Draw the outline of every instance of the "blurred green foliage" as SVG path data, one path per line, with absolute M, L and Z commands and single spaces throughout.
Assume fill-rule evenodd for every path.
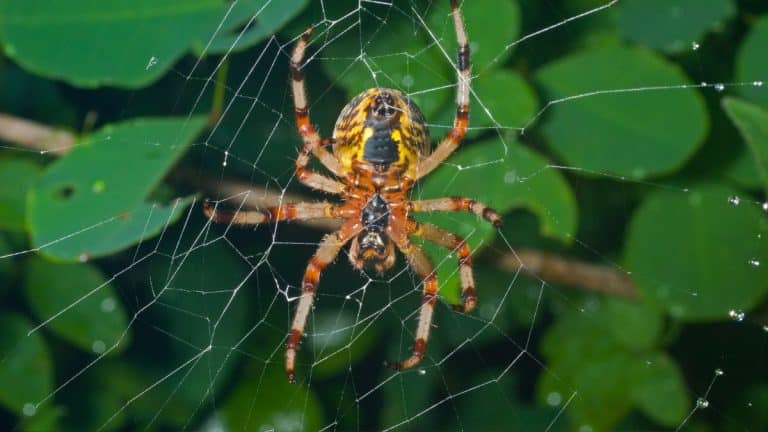
M 370 86 L 395 87 L 410 94 L 427 116 L 433 138 L 444 135 L 453 117 L 455 37 L 447 1 L 358 2 L 177 0 L 41 1 L 0 1 L 0 111 L 75 132 L 78 142 L 61 158 L 0 144 L 0 430 L 318 430 L 378 430 L 397 425 L 403 430 L 644 430 L 685 426 L 686 430 L 768 430 L 768 355 L 765 351 L 768 279 L 768 84 L 768 6 L 756 0 L 625 0 L 570 23 L 562 20 L 608 3 L 592 0 L 461 2 L 474 57 L 471 127 L 464 147 L 413 190 L 416 198 L 462 195 L 487 203 L 505 215 L 501 232 L 467 214 L 418 216 L 466 237 L 474 252 L 480 307 L 470 316 L 452 313 L 449 306 L 460 301 L 455 256 L 425 243 L 440 275 L 441 297 L 427 355 L 420 370 L 394 374 L 380 366 L 383 359 L 401 357 L 409 352 L 419 292 L 408 271 L 367 281 L 341 261 L 325 273 L 300 360 L 300 385 L 288 385 L 282 369 L 283 341 L 292 316 L 289 303 L 320 232 L 295 225 L 236 231 L 207 226 L 199 207 L 197 180 L 233 176 L 268 189 L 321 197 L 291 179 L 299 140 L 293 127 L 287 64 L 292 40 L 310 24 L 316 25 L 306 66 L 313 120 L 327 136 L 344 102 Z M 621 299 L 549 284 L 495 267 L 497 256 L 519 247 L 536 248 L 605 265 L 631 276 L 638 298 Z M 564 24 L 516 44 L 519 39 L 556 23 Z M 222 203 L 238 208 L 242 194 Z

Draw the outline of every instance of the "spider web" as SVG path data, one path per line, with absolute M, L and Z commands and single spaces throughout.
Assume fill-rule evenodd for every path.
M 55 390 L 42 400 L 29 401 L 22 413 L 31 419 L 51 407 L 61 407 L 95 381 L 121 388 L 118 401 L 106 401 L 108 416 L 94 419 L 94 429 L 156 430 L 418 430 L 426 428 L 470 430 L 496 422 L 483 404 L 492 402 L 497 415 L 521 430 L 599 430 L 598 426 L 569 422 L 572 407 L 585 401 L 596 372 L 589 361 L 575 367 L 577 380 L 563 376 L 544 346 L 545 333 L 561 315 L 580 316 L 587 324 L 602 321 L 601 307 L 616 295 L 580 290 L 527 273 L 529 244 L 563 250 L 611 273 L 631 277 L 617 251 L 597 243 L 581 231 L 568 230 L 561 211 L 542 201 L 506 209 L 505 228 L 488 236 L 476 219 L 450 214 L 439 220 L 462 227 L 475 255 L 479 310 L 467 315 L 452 312 L 449 287 L 438 302 L 426 356 L 416 369 L 397 373 L 384 368 L 383 361 L 400 359 L 410 354 L 423 287 L 401 256 L 388 274 L 360 273 L 350 268 L 346 248 L 323 274 L 298 357 L 298 385 L 287 385 L 283 374 L 284 346 L 306 263 L 331 225 L 323 223 L 287 223 L 249 228 L 212 224 L 202 216 L 200 194 L 177 222 L 165 225 L 161 233 L 102 265 L 130 318 L 116 344 L 94 343 L 92 357 L 57 367 Z M 178 181 L 191 191 L 202 190 L 220 206 L 237 209 L 324 198 L 298 183 L 291 167 L 300 145 L 293 126 L 287 56 L 306 23 L 292 23 L 278 36 L 270 37 L 245 59 L 233 50 L 221 57 L 177 64 L 170 79 L 181 86 L 169 112 L 189 116 L 204 109 L 213 92 L 222 87 L 226 94 L 219 118 L 194 144 Z M 335 116 L 352 95 L 343 93 L 349 82 L 359 82 L 359 92 L 374 85 L 399 88 L 425 108 L 434 140 L 451 129 L 455 84 L 455 38 L 447 10 L 436 3 L 367 1 L 342 6 L 323 1 L 311 5 L 315 30 L 308 51 L 307 82 L 312 119 L 323 136 L 329 136 Z M 516 163 L 521 142 L 543 152 L 537 127 L 559 107 L 578 106 L 579 102 L 617 96 L 628 105 L 651 94 L 669 95 L 692 88 L 717 99 L 726 91 L 761 83 L 718 80 L 718 72 L 703 69 L 698 83 L 650 82 L 635 86 L 607 87 L 596 77 L 591 90 L 545 98 L 521 119 L 508 120 L 486 94 L 473 87 L 469 149 L 485 146 L 469 163 L 450 158 L 441 167 L 442 184 L 418 185 L 412 199 L 455 195 L 457 188 L 483 188 L 464 179 Z M 710 340 L 694 371 L 684 371 L 688 413 L 670 429 L 691 430 L 719 413 L 738 381 L 729 383 L 729 366 L 764 361 L 764 353 L 734 352 L 729 340 Z M 536 193 L 538 181 L 553 173 L 574 183 L 588 177 L 596 196 L 577 199 L 601 200 L 605 183 L 625 185 L 627 195 L 641 188 L 680 203 L 696 200 L 704 182 L 673 179 L 645 180 L 577 164 L 546 162 L 530 172 L 511 170 L 505 178 L 523 192 Z M 524 29 L 473 66 L 473 82 L 479 82 L 513 55 L 536 58 L 547 39 L 569 34 L 576 26 L 614 13 L 618 0 L 579 9 L 552 4 L 542 26 Z M 751 336 L 763 324 L 739 308 L 723 304 L 721 317 L 734 321 L 730 337 Z M 764 202 L 717 191 L 720 208 L 735 212 L 767 208 Z M 37 322 L 32 334 L 39 334 L 106 285 L 98 284 L 60 310 Z M 432 254 L 445 286 L 457 288 L 456 257 L 451 254 Z M 420 42 L 404 48 L 384 45 L 389 33 L 406 31 Z M 660 250 L 658 261 L 675 265 L 694 258 Z M 543 225 L 542 218 L 563 233 L 553 240 L 537 234 Z M 86 226 L 55 241 L 75 241 L 94 227 Z M 763 264 L 757 254 L 743 261 L 743 273 Z M 39 252 L 22 248 L 0 258 L 0 262 Z M 705 42 L 690 41 L 690 51 L 707 50 Z M 746 418 L 728 420 L 750 431 Z M 764 243 L 763 230 L 755 225 L 753 236 Z M 653 421 L 618 426 L 626 431 Z M 628 219 L 634 208 L 626 208 L 617 218 Z M 742 402 L 744 409 L 759 405 L 751 399 Z M 147 47 L 148 68 L 152 66 L 152 49 Z M 765 376 L 765 363 L 752 374 Z M 708 331 L 696 326 L 683 332 Z M 228 66 L 226 81 L 219 74 Z

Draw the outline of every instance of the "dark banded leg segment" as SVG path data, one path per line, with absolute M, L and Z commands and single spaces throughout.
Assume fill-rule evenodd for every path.
M 358 221 L 353 221 L 345 224 L 337 231 L 324 237 L 320 245 L 308 264 L 302 283 L 302 292 L 295 310 L 291 330 L 288 336 L 286 346 L 286 361 L 285 366 L 288 379 L 291 383 L 295 383 L 295 364 L 296 352 L 300 343 L 309 313 L 313 304 L 317 287 L 321 273 L 326 266 L 334 260 L 343 246 L 353 237 L 359 233 Z
M 410 265 L 423 281 L 423 296 L 412 354 L 402 362 L 388 362 L 388 367 L 395 370 L 405 370 L 413 367 L 420 363 L 424 356 L 433 318 L 434 307 L 437 300 L 438 284 L 436 273 L 426 254 L 417 246 L 412 244 L 409 240 L 398 239 L 395 243 L 408 260 Z
M 247 211 L 230 211 L 218 209 L 216 205 L 209 201 L 204 201 L 203 206 L 204 213 L 212 222 L 240 225 L 255 225 L 265 223 L 273 223 L 283 221 L 303 220 L 327 218 L 340 218 L 344 216 L 338 206 L 327 202 L 311 203 L 290 203 L 275 207 L 271 207 L 260 211 L 255 210 Z
M 326 146 L 331 142 L 327 140 L 323 141 L 320 136 L 312 125 L 307 106 L 307 97 L 304 83 L 303 62 L 307 44 L 312 31 L 311 26 L 300 38 L 293 50 L 289 69 L 291 75 L 295 117 L 298 130 L 304 146 L 296 162 L 296 170 L 299 180 L 311 187 L 333 193 L 339 193 L 341 188 L 339 183 L 306 169 L 309 159 L 309 155 L 313 154 L 320 160 L 322 164 L 336 176 L 340 176 L 342 171 L 341 165 L 337 158 L 327 151 Z
M 410 219 L 409 221 L 412 226 L 411 232 L 415 235 L 457 253 L 461 287 L 461 293 L 463 301 L 462 305 L 455 305 L 454 309 L 461 312 L 467 313 L 471 311 L 476 307 L 477 301 L 477 294 L 473 275 L 471 251 L 465 240 L 459 236 L 431 224 L 423 223 L 419 223 Z
M 458 80 L 456 101 L 457 107 L 453 127 L 440 142 L 434 152 L 419 162 L 416 168 L 416 181 L 431 172 L 454 152 L 465 135 L 468 123 L 470 86 L 471 77 L 470 68 L 470 51 L 466 32 L 458 5 L 456 0 L 451 0 L 451 7 L 458 47 L 457 54 L 457 76 Z
M 412 210 L 418 212 L 443 211 L 466 211 L 471 212 L 493 224 L 497 228 L 501 227 L 501 218 L 497 212 L 484 204 L 468 198 L 460 197 L 446 197 L 435 199 L 412 201 Z

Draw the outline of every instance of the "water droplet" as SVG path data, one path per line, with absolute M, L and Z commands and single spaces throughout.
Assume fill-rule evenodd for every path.
M 700 86 L 704 87 L 708 86 L 708 83 L 706 81 L 702 81 L 700 84 Z
M 156 57 L 152 56 L 149 60 L 145 68 L 145 70 L 148 70 L 153 67 L 157 64 L 158 60 Z
M 82 263 L 88 262 L 89 258 L 88 254 L 84 253 L 82 253 L 78 256 L 78 260 Z
M 728 198 L 728 202 L 733 205 L 739 205 L 740 203 L 740 197 L 733 195 Z
M 764 82 L 762 81 L 755 81 L 751 84 L 756 87 L 760 87 L 763 86 Z
M 761 264 L 759 260 L 755 258 L 748 260 L 748 262 L 749 264 L 755 267 L 757 267 Z
M 768 212 L 768 201 L 766 202 L 764 202 L 761 207 L 763 211 Z
M 694 51 L 699 49 L 700 48 L 700 44 L 697 42 L 695 41 L 691 43 L 691 47 Z
M 738 322 L 742 322 L 745 318 L 745 312 L 741 310 L 730 310 L 729 313 L 729 317 L 734 320 Z
M 403 86 L 406 87 L 410 87 L 414 85 L 415 81 L 413 76 L 408 74 L 404 76 L 403 75 L 402 82 Z
M 103 353 L 106 349 L 106 345 L 103 341 L 99 340 L 95 340 L 97 341 L 94 341 L 91 348 L 94 353 L 99 354 Z
M 762 330 L 768 333 L 768 325 L 763 325 L 762 329 L 764 329 Z
M 25 403 L 22 409 L 22 412 L 24 415 L 29 417 L 35 415 L 37 408 L 35 404 L 31 403 Z
M 422 368 L 419 368 L 418 370 L 418 374 L 423 376 L 426 375 L 426 369 Z
M 709 403 L 706 399 L 699 397 L 696 402 L 696 407 L 700 409 L 704 409 L 708 407 L 709 405 Z
M 562 395 L 558 392 L 550 392 L 546 397 L 546 403 L 551 406 L 555 407 L 560 405 L 562 401 Z
M 114 298 L 108 297 L 110 298 L 106 298 L 101 302 L 100 307 L 103 312 L 108 312 L 106 313 L 112 312 L 115 310 L 116 306 L 116 302 Z
M 724 375 L 724 371 L 722 369 L 718 368 L 714 371 L 716 376 L 722 376 Z
M 350 300 L 351 298 L 351 296 L 350 295 L 346 295 L 345 298 L 346 300 Z
M 725 87 L 725 85 L 721 83 L 718 83 L 714 85 L 714 89 L 719 92 L 720 92 L 724 91 Z
M 222 164 L 222 166 L 226 167 L 228 162 L 228 158 L 229 154 L 228 151 L 225 151 L 224 154 L 224 158 Z

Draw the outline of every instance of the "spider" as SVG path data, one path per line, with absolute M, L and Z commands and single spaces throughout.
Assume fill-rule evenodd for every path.
M 420 223 L 409 216 L 413 212 L 450 211 L 471 211 L 499 228 L 501 221 L 499 215 L 487 206 L 468 198 L 452 197 L 411 201 L 408 194 L 415 182 L 431 172 L 456 150 L 465 134 L 468 122 L 470 85 L 470 54 L 465 28 L 456 0 L 451 0 L 452 17 L 458 44 L 456 113 L 453 126 L 433 151 L 424 116 L 418 107 L 401 91 L 385 88 L 371 88 L 352 99 L 342 110 L 336 122 L 331 140 L 322 139 L 310 121 L 303 75 L 304 55 L 313 27 L 306 30 L 295 45 L 291 56 L 290 69 L 296 125 L 304 145 L 296 160 L 296 177 L 306 186 L 341 197 L 341 203 L 319 202 L 288 203 L 258 211 L 222 211 L 206 200 L 204 211 L 210 221 L 245 225 L 325 218 L 343 220 L 338 230 L 324 237 L 305 271 L 291 329 L 287 337 L 285 367 L 289 382 L 295 382 L 295 364 L 296 354 L 315 295 L 321 273 L 336 257 L 345 244 L 350 243 L 349 258 L 352 266 L 360 270 L 371 267 L 381 273 L 393 267 L 398 248 L 423 283 L 423 296 L 412 354 L 403 361 L 387 363 L 394 370 L 405 370 L 418 364 L 424 356 L 438 290 L 436 271 L 421 248 L 411 242 L 409 236 L 416 236 L 457 252 L 463 303 L 454 308 L 466 314 L 475 308 L 477 300 L 473 277 L 470 249 L 463 238 L 428 223 Z M 309 170 L 308 165 L 311 154 L 319 160 L 334 178 Z

